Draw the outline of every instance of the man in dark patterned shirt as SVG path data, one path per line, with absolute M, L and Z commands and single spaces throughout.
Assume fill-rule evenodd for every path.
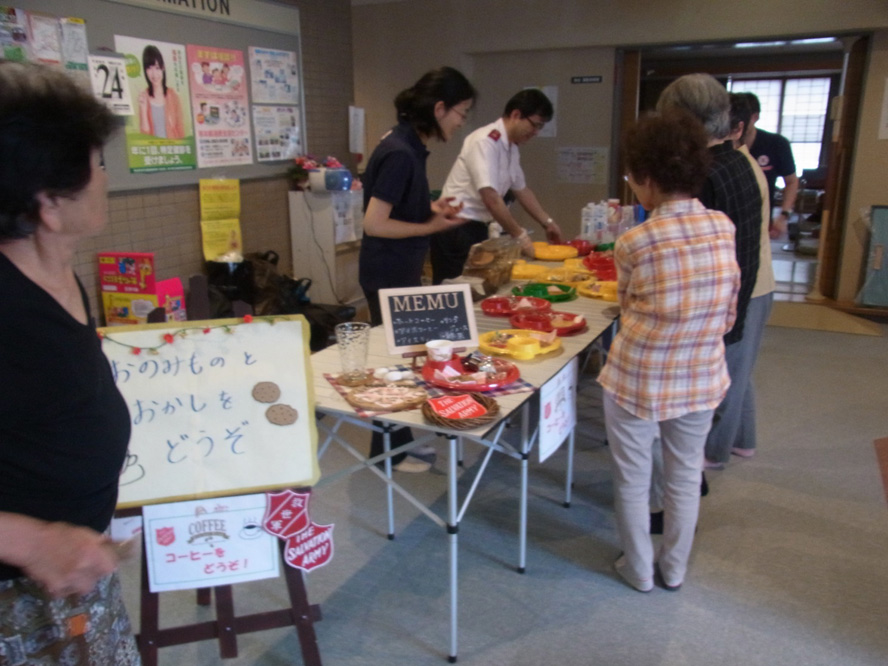
M 720 440 L 734 441 L 742 422 L 743 400 L 750 378 L 753 363 L 743 358 L 744 346 L 737 344 L 742 338 L 747 309 L 756 281 L 759 265 L 762 218 L 762 199 L 753 169 L 743 154 L 734 149 L 730 141 L 724 142 L 730 131 L 730 96 L 722 84 L 709 74 L 693 74 L 680 77 L 662 92 L 657 104 L 657 111 L 678 107 L 690 112 L 702 122 L 710 137 L 709 148 L 712 159 L 710 172 L 698 198 L 707 208 L 721 211 L 731 219 L 736 229 L 735 241 L 737 262 L 741 271 L 741 283 L 738 299 L 736 321 L 733 328 L 724 336 L 726 359 L 732 384 L 730 392 L 716 410 L 707 443 Z M 707 460 L 706 468 L 719 469 L 723 467 L 723 463 Z

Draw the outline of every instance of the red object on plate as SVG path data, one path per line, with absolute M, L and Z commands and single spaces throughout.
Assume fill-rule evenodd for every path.
M 498 316 L 507 317 L 522 311 L 529 311 L 534 312 L 547 311 L 551 309 L 551 303 L 544 299 L 536 297 L 490 297 L 481 301 L 480 306 L 483 313 L 492 316 Z M 530 304 L 526 307 L 519 307 L 520 301 L 526 301 Z
M 593 244 L 587 240 L 583 239 L 575 239 L 567 242 L 565 244 L 576 248 L 578 252 L 578 256 L 585 256 L 589 254 L 594 248 Z
M 457 353 L 453 353 L 451 359 L 447 361 L 437 361 L 430 358 L 427 358 L 423 367 L 429 367 L 432 371 L 436 370 L 442 370 L 446 367 L 451 367 L 461 373 L 464 371 L 462 360 Z
M 572 319 L 577 316 L 568 312 L 554 312 L 536 313 L 518 313 L 510 317 L 510 323 L 515 328 L 548 332 L 555 331 L 557 335 L 562 336 L 580 332 L 586 327 L 586 321 L 582 318 L 574 324 L 566 326 L 555 326 L 552 322 L 553 318 L 557 317 L 561 317 L 565 319 Z
M 583 259 L 583 263 L 590 271 L 594 272 L 599 281 L 615 281 L 617 278 L 616 269 L 612 255 L 598 252 L 595 252 L 590 254 Z
M 520 371 L 516 365 L 503 359 L 493 358 L 492 361 L 498 372 L 505 372 L 505 376 L 501 379 L 484 383 L 457 381 L 447 380 L 436 378 L 434 373 L 437 368 L 430 366 L 428 362 L 423 366 L 422 373 L 423 379 L 430 384 L 442 388 L 453 390 L 482 392 L 502 387 L 512 383 L 520 378 Z M 455 369 L 466 372 L 461 366 Z M 445 364 L 452 365 L 453 359 Z

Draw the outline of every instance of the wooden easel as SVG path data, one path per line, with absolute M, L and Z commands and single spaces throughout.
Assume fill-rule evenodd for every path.
M 215 591 L 216 620 L 163 629 L 159 629 L 159 594 L 150 592 L 148 575 L 146 535 L 143 535 L 143 553 L 141 573 L 140 632 L 136 637 L 144 666 L 157 666 L 159 648 L 212 639 L 219 640 L 221 658 L 232 658 L 238 655 L 237 638 L 238 634 L 290 626 L 295 626 L 299 638 L 304 666 L 322 666 L 320 653 L 313 624 L 322 619 L 320 606 L 309 604 L 302 571 L 285 564 L 284 571 L 291 607 L 238 617 L 235 613 L 231 585 L 197 589 L 197 605 L 209 606 Z M 204 275 L 195 275 L 189 281 L 189 296 L 187 309 L 189 320 L 208 319 L 210 314 L 207 280 Z M 232 303 L 236 316 L 240 317 L 252 313 L 252 308 L 241 300 Z M 164 309 L 159 307 L 148 315 L 148 323 L 165 321 Z M 141 515 L 141 507 L 117 511 L 118 516 Z M 282 558 L 286 542 L 279 539 Z
M 177 627 L 159 629 L 159 593 L 150 592 L 148 574 L 147 535 L 143 535 L 140 609 L 141 613 L 140 630 L 136 638 L 144 666 L 158 666 L 158 648 L 212 639 L 219 641 L 221 659 L 232 658 L 238 656 L 237 635 L 295 625 L 305 666 L 322 666 L 321 658 L 313 623 L 322 620 L 320 605 L 309 605 L 302 571 L 284 564 L 284 573 L 291 606 L 287 608 L 241 616 L 235 616 L 231 585 L 197 589 L 197 604 L 208 606 L 215 591 L 216 619 Z M 117 516 L 140 515 L 141 508 L 118 511 Z M 285 547 L 284 540 L 279 540 L 281 556 Z

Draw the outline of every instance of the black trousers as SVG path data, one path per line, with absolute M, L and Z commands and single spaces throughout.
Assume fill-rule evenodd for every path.
M 484 241 L 488 239 L 488 230 L 487 223 L 475 220 L 471 220 L 462 225 L 447 231 L 434 234 L 430 237 L 430 256 L 433 273 L 433 284 L 440 284 L 443 280 L 457 277 L 462 274 L 471 246 Z

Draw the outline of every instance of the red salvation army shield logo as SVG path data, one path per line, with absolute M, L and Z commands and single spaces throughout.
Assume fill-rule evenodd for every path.
M 269 533 L 283 539 L 293 536 L 305 529 L 309 524 L 308 506 L 310 493 L 297 493 L 291 490 L 286 490 L 278 493 L 266 493 L 266 508 L 263 526 Z
M 175 531 L 173 527 L 163 527 L 155 530 L 155 535 L 156 543 L 161 546 L 171 546 L 175 541 Z
M 333 557 L 333 547 L 332 532 L 334 524 L 323 526 L 314 523 L 302 532 L 288 539 L 284 552 L 286 562 L 291 566 L 307 572 L 327 564 Z

